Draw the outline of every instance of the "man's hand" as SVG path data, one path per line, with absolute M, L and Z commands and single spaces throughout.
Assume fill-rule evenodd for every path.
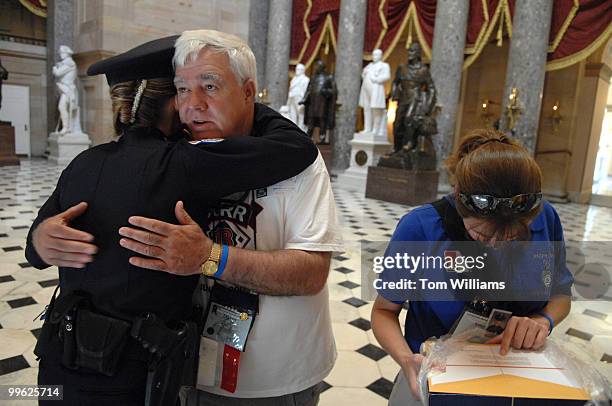
M 548 335 L 550 326 L 548 320 L 542 316 L 524 317 L 513 316 L 509 320 L 503 333 L 486 342 L 489 344 L 497 344 L 501 343 L 500 348 L 500 355 L 506 355 L 511 345 L 515 349 L 531 349 L 536 350 L 541 348 L 544 344 Z
M 420 393 L 418 380 L 418 376 L 421 366 L 422 362 L 424 358 L 422 354 L 411 354 L 405 361 L 401 366 L 402 370 L 406 377 L 408 382 L 411 393 L 415 400 L 420 400 Z
M 199 273 L 201 264 L 208 259 L 212 246 L 212 241 L 205 235 L 200 227 L 188 214 L 184 208 L 183 202 L 179 201 L 175 207 L 175 215 L 180 224 L 176 225 L 153 219 L 136 216 L 129 217 L 129 223 L 140 228 L 120 227 L 119 234 L 124 237 L 120 241 L 120 245 L 130 250 L 151 258 L 131 257 L 129 261 L 133 266 L 166 272 L 179 275 L 190 275 Z
M 83 214 L 87 208 L 87 203 L 82 202 L 55 216 L 48 218 L 38 225 L 32 234 L 32 242 L 35 249 L 38 254 L 45 263 L 58 266 L 76 268 L 84 268 L 86 264 L 93 261 L 93 255 L 99 250 L 93 243 L 94 237 L 90 234 L 70 227 L 69 222 Z

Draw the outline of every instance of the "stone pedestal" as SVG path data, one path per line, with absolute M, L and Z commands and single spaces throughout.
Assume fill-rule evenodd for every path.
M 355 133 L 353 138 L 350 142 L 351 146 L 350 167 L 343 173 L 339 175 L 337 184 L 342 187 L 353 189 L 364 192 L 366 188 L 366 182 L 369 166 L 377 165 L 379 158 L 391 150 L 391 145 L 387 140 L 386 136 L 376 135 L 372 133 Z
M 15 153 L 15 135 L 14 128 L 10 122 L 6 122 L 0 121 L 0 166 L 20 165 L 19 159 Z
M 79 154 L 89 148 L 91 144 L 91 141 L 86 133 L 71 133 L 63 134 L 56 132 L 52 132 L 49 137 L 49 144 L 48 148 L 49 152 L 48 159 L 52 162 L 61 165 L 67 164 Z
M 367 183 L 366 188 L 365 197 L 384 201 L 412 206 L 416 206 L 435 201 L 437 198 L 439 171 L 415 171 L 392 168 L 371 166 L 368 170 Z

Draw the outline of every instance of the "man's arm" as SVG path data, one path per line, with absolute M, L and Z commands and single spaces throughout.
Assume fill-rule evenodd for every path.
M 332 252 L 319 252 L 288 249 L 271 251 L 257 251 L 230 247 L 225 271 L 222 276 L 222 280 L 268 295 L 312 295 L 318 293 L 323 287 L 327 279 Z M 212 245 L 211 241 L 185 211 L 182 202 L 178 202 L 174 212 L 180 224 L 176 225 L 142 217 L 132 217 L 128 220 L 132 224 L 145 230 L 140 230 L 123 226 L 118 233 L 124 237 L 119 241 L 123 247 L 151 258 L 134 257 L 130 258 L 130 263 L 135 266 L 181 275 L 191 275 L 200 273 L 200 267 L 209 257 Z
M 318 252 L 295 250 L 258 251 L 229 247 L 228 262 L 221 279 L 240 286 L 268 295 L 277 295 L 298 296 L 313 295 L 319 292 L 324 286 L 327 280 L 331 257 L 331 252 Z

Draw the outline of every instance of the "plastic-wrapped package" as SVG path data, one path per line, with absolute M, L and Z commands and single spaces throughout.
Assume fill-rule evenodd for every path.
M 543 353 L 550 362 L 557 368 L 563 368 L 570 372 L 577 384 L 581 386 L 590 398 L 585 404 L 591 406 L 609 406 L 612 401 L 612 385 L 600 372 L 580 359 L 570 351 L 561 348 L 554 338 L 549 337 L 544 347 L 537 352 Z M 439 339 L 429 339 L 422 344 L 420 351 L 424 357 L 418 377 L 421 398 L 423 404 L 427 406 L 429 397 L 428 382 L 429 377 L 445 372 L 446 361 L 449 356 L 461 350 L 465 347 L 473 344 L 466 340 L 472 336 L 479 333 L 478 329 L 466 331 L 455 337 L 444 336 Z

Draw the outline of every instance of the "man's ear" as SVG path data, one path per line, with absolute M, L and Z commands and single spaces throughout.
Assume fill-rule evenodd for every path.
M 245 97 L 245 101 L 254 101 L 255 99 L 255 91 L 256 93 L 255 85 L 254 81 L 252 79 L 248 79 L 244 82 L 243 89 L 244 95 Z
M 179 111 L 178 100 L 178 94 L 174 96 L 174 107 L 176 111 Z

